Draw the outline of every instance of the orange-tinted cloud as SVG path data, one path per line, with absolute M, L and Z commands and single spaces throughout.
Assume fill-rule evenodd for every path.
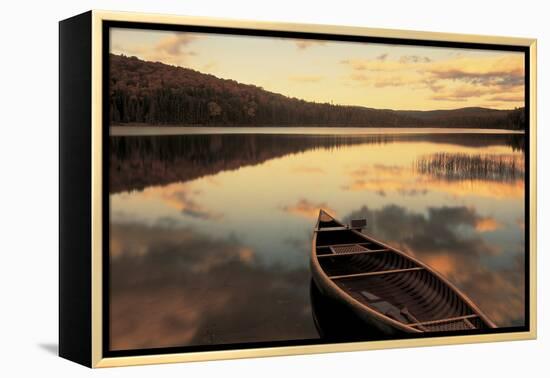
M 493 218 L 489 217 L 484 217 L 486 218 L 481 218 L 477 220 L 475 225 L 475 229 L 480 232 L 491 232 L 499 229 L 503 226 Z
M 437 78 L 462 81 L 464 82 L 489 86 L 498 86 L 502 88 L 522 87 L 524 82 L 524 63 L 522 55 L 506 55 L 508 56 L 486 57 L 460 57 L 442 61 L 434 62 L 424 68 L 429 73 Z
M 155 47 L 158 52 L 163 52 L 170 55 L 176 56 L 182 53 L 182 48 L 187 47 L 190 43 L 198 38 L 196 34 L 180 33 L 175 34 L 167 36 L 159 41 Z
M 465 101 L 469 98 L 474 97 L 479 97 L 489 92 L 487 89 L 474 86 L 470 86 L 462 85 L 463 86 L 454 89 L 433 95 L 431 99 L 439 101 Z
M 427 98 L 430 100 L 452 102 L 463 102 L 474 99 L 480 104 L 492 104 L 498 106 L 503 106 L 507 103 L 512 103 L 516 106 L 522 106 L 524 101 L 524 64 L 523 57 L 519 54 L 473 57 L 457 56 L 443 60 L 434 60 L 428 57 L 416 55 L 406 55 L 396 59 L 388 59 L 386 55 L 383 59 L 348 59 L 340 61 L 352 70 L 348 77 L 358 84 L 374 88 L 397 87 L 408 87 L 412 89 L 424 89 L 433 93 Z
M 302 199 L 295 204 L 282 207 L 282 211 L 292 214 L 311 219 L 315 219 L 318 217 L 320 208 L 327 211 L 332 214 L 336 213 L 333 209 L 329 208 L 325 202 L 319 203 L 312 203 L 306 199 Z
M 462 182 L 451 182 L 439 179 L 434 179 L 427 177 L 417 177 L 410 175 L 408 181 L 406 177 L 393 178 L 389 177 L 380 177 L 372 179 L 357 179 L 344 186 L 343 189 L 353 191 L 371 191 L 377 193 L 387 193 L 391 192 L 417 194 L 425 194 L 431 191 L 440 191 L 456 197 L 463 197 L 472 195 L 490 198 L 523 198 L 525 190 L 523 180 L 519 180 L 511 183 L 503 182 L 490 182 L 482 180 L 469 180 Z
M 499 94 L 499 95 L 488 98 L 488 101 L 503 102 L 519 102 L 523 101 L 524 97 L 523 95 L 513 94 L 508 94 L 502 93 L 504 94 Z
M 179 183 L 174 183 L 163 186 L 155 186 L 144 189 L 142 193 L 143 197 L 148 198 L 159 198 L 167 205 L 177 210 L 183 214 L 193 218 L 213 220 L 219 220 L 223 218 L 223 214 L 210 210 L 201 205 L 199 200 L 195 199 L 202 193 L 193 190 L 185 184 Z
M 393 192 L 406 195 L 420 195 L 435 191 L 443 192 L 456 197 L 463 197 L 472 195 L 491 198 L 524 198 L 524 165 L 523 156 L 519 154 L 495 154 L 489 155 L 440 153 L 419 158 L 414 167 L 377 164 L 365 164 L 349 172 L 350 182 L 344 185 L 343 189 L 351 191 L 369 191 L 383 195 Z
M 191 43 L 199 38 L 199 34 L 183 33 L 171 33 L 160 39 L 154 46 L 142 46 L 138 45 L 128 46 L 113 46 L 113 51 L 124 51 L 124 55 L 136 55 L 146 60 L 156 62 L 160 62 L 168 64 L 183 66 L 189 57 L 195 56 L 198 53 L 188 48 Z
M 401 86 L 417 84 L 419 80 L 418 76 L 413 74 L 398 74 L 390 73 L 383 75 L 379 75 L 375 76 L 359 72 L 350 75 L 350 78 L 356 82 L 360 83 L 361 85 L 372 86 L 376 88 L 393 87 L 399 87 Z
M 433 60 L 430 58 L 425 56 L 413 55 L 407 55 L 399 57 L 399 61 L 401 63 L 429 63 Z
M 451 256 L 443 254 L 439 255 L 435 254 L 430 256 L 426 258 L 422 261 L 438 272 L 445 276 L 449 276 L 455 273 L 456 269 L 455 263 Z

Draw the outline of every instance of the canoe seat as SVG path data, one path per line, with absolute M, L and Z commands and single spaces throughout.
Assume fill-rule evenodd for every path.
M 331 251 L 335 254 L 345 253 L 360 252 L 368 251 L 369 250 L 365 247 L 361 245 L 357 244 L 351 244 L 349 245 L 335 246 L 331 246 L 329 247 Z
M 422 326 L 427 331 L 432 332 L 443 331 L 447 331 L 466 330 L 475 329 L 471 322 L 466 319 L 459 320 L 432 324 L 427 324 Z
M 420 329 L 424 331 L 428 331 L 432 332 L 439 331 L 443 331 L 464 330 L 480 328 L 483 325 L 479 324 L 480 320 L 478 314 L 470 314 L 461 316 L 448 318 L 444 319 L 438 319 L 429 321 L 421 322 L 416 322 L 413 324 L 409 324 L 409 325 Z

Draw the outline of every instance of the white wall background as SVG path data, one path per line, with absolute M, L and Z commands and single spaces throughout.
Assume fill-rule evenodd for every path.
M 94 374 L 101 377 L 128 376 L 133 378 L 155 376 L 249 376 L 276 377 L 296 375 L 342 376 L 461 377 L 471 374 L 504 377 L 531 376 L 548 376 L 550 356 L 547 307 L 548 287 L 548 240 L 549 219 L 548 176 L 545 171 L 549 156 L 548 106 L 549 102 L 550 28 L 546 1 L 465 0 L 453 1 L 362 0 L 302 1 L 297 0 L 257 1 L 235 0 L 218 1 L 120 0 L 55 2 L 15 0 L 3 2 L 1 29 L 0 110 L 1 114 L 0 155 L 1 172 L 0 219 L 2 223 L 0 242 L 0 375 L 5 377 L 28 376 L 78 377 Z M 317 23 L 464 33 L 534 37 L 539 39 L 538 78 L 539 208 L 539 287 L 539 340 L 533 341 L 376 351 L 125 368 L 91 371 L 55 356 L 57 340 L 58 156 L 58 75 L 58 21 L 92 8 L 305 23 Z

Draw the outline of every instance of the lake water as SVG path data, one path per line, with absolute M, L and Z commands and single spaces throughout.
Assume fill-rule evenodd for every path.
M 336 132 L 283 134 L 218 133 L 167 135 L 129 135 L 114 128 L 110 140 L 110 345 L 113 350 L 291 340 L 320 339 L 320 334 L 313 321 L 310 288 L 309 257 L 313 227 L 320 207 L 343 221 L 366 216 L 368 233 L 421 259 L 457 285 L 499 326 L 524 325 L 524 164 L 524 138 L 523 134 L 493 133 L 466 134 L 462 132 L 364 134 Z

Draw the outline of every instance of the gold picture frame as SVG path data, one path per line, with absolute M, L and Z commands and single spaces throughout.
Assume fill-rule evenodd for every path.
M 168 15 L 99 11 L 95 10 L 60 23 L 60 56 L 61 170 L 61 197 L 66 198 L 61 202 L 60 274 L 60 355 L 90 367 L 106 367 L 275 356 L 458 344 L 535 339 L 537 334 L 536 281 L 536 124 L 537 43 L 535 39 L 397 30 L 342 26 L 262 22 Z M 528 179 L 529 219 L 528 251 L 529 291 L 528 303 L 529 327 L 528 331 L 391 340 L 270 347 L 108 357 L 104 356 L 103 307 L 105 303 L 103 292 L 104 249 L 106 245 L 103 236 L 105 208 L 103 202 L 105 188 L 102 179 L 105 172 L 104 149 L 104 91 L 103 70 L 105 62 L 105 25 L 109 22 L 168 25 L 183 25 L 220 28 L 321 34 L 325 35 L 366 37 L 373 38 L 489 45 L 518 46 L 526 49 L 529 63 L 526 80 L 529 84 L 528 118 L 529 122 Z M 67 134 L 67 123 L 77 121 L 89 121 L 89 127 L 82 126 L 79 136 L 88 148 L 81 152 L 72 152 L 92 155 L 87 158 L 90 165 L 81 173 L 91 186 L 88 191 L 72 192 L 64 180 L 75 171 L 68 165 L 65 144 L 72 135 Z M 71 205 L 84 199 L 90 211 L 80 216 L 88 219 L 82 225 L 71 223 Z M 75 64 L 86 62 L 89 70 L 88 80 L 78 71 L 71 78 L 68 66 L 73 60 Z M 89 97 L 82 98 L 68 93 L 76 81 L 84 94 L 89 93 Z M 75 106 L 83 109 L 79 115 L 63 114 Z M 87 237 L 68 240 L 70 234 L 86 233 Z M 87 272 L 75 279 L 71 272 Z M 80 348 L 78 340 L 90 344 Z M 79 254 L 84 257 L 69 256 L 69 252 Z M 83 39 L 78 41 L 77 33 L 83 33 Z M 75 299 L 80 291 L 82 302 Z M 82 313 L 89 313 L 89 317 L 81 318 Z M 86 49 L 84 56 L 81 49 Z

